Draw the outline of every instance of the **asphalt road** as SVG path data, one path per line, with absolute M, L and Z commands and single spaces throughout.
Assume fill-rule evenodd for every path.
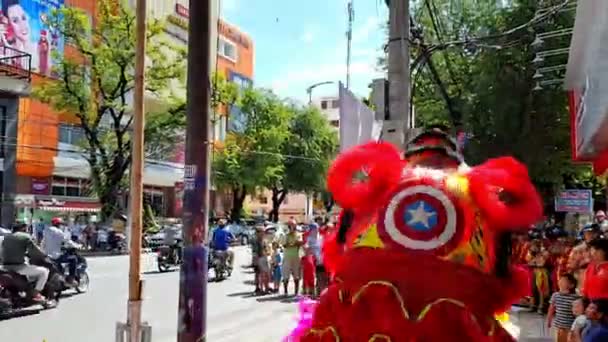
M 0 341 L 21 342 L 115 342 L 115 328 L 117 321 L 126 321 L 128 259 L 124 256 L 109 257 L 89 258 L 91 287 L 88 293 L 63 299 L 58 308 L 23 317 L 0 321 Z M 293 325 L 296 314 L 296 305 L 277 296 L 256 298 L 251 295 L 253 274 L 242 266 L 250 260 L 248 249 L 240 248 L 236 251 L 237 270 L 230 279 L 220 283 L 208 283 L 208 341 L 215 342 L 279 342 Z M 142 269 L 145 273 L 143 319 L 152 326 L 153 342 L 174 342 L 176 338 L 178 286 L 178 272 L 156 273 L 155 255 L 146 255 L 143 259 Z M 550 339 L 539 339 L 546 332 L 541 328 L 542 318 L 531 314 L 519 313 L 512 315 L 522 329 L 522 341 L 550 341 Z

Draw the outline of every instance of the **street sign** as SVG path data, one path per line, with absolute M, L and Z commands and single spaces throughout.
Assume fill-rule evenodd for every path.
M 561 192 L 556 196 L 555 201 L 555 212 L 564 212 L 587 213 L 593 212 L 593 200 L 592 191 L 587 189 L 580 189 L 578 190 L 565 190 Z

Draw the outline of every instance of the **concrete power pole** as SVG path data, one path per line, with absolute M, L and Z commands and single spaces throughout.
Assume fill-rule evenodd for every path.
M 388 141 L 399 147 L 403 147 L 408 138 L 409 129 L 413 127 L 409 117 L 410 79 L 409 42 L 410 31 L 409 18 L 409 0 L 388 0 L 389 10 L 389 36 L 388 69 L 389 95 L 388 93 L 389 119 L 383 124 L 382 140 Z

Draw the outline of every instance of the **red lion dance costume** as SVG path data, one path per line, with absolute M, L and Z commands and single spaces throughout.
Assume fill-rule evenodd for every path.
M 317 302 L 302 302 L 300 324 L 286 340 L 304 342 L 434 342 L 515 341 L 496 317 L 527 293 L 529 284 L 527 273 L 510 264 L 511 234 L 526 230 L 543 215 L 541 201 L 528 176 L 527 169 L 513 158 L 497 158 L 472 168 L 464 165 L 451 139 L 441 131 L 427 131 L 413 140 L 403 158 L 391 144 L 373 142 L 355 147 L 339 156 L 330 168 L 327 186 L 342 209 L 338 231 L 324 244 L 324 261 L 333 278 L 333 282 Z M 358 180 L 361 173 L 365 174 L 365 180 Z

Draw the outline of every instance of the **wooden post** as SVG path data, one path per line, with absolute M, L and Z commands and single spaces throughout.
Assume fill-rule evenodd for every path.
M 141 320 L 142 296 L 141 264 L 140 260 L 141 256 L 143 196 L 144 135 L 145 120 L 144 115 L 145 71 L 146 35 L 146 0 L 137 0 L 136 7 L 136 48 L 135 65 L 133 123 L 131 177 L 130 191 L 131 215 L 130 252 L 129 287 L 127 322 L 129 329 L 129 342 L 142 342 L 142 324 Z

